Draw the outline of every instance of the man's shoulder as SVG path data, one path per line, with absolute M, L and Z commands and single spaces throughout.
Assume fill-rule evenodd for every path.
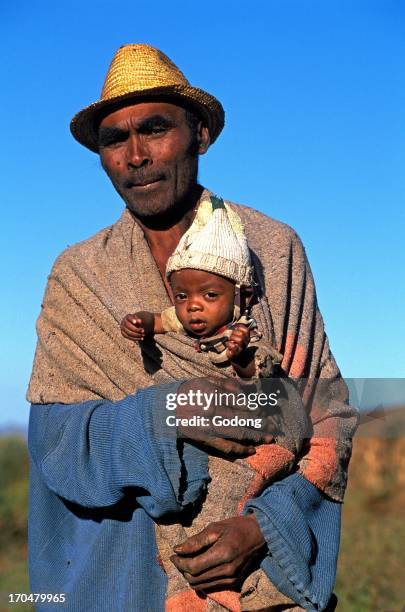
M 286 247 L 294 243 L 302 243 L 296 231 L 289 225 L 271 217 L 264 213 L 244 204 L 236 203 L 226 200 L 226 203 L 230 205 L 240 216 L 244 225 L 249 242 L 253 237 L 256 242 L 268 244 L 270 240 L 279 244 L 277 245 L 285 244 Z
M 76 261 L 90 260 L 97 258 L 97 254 L 103 249 L 111 236 L 118 221 L 117 222 L 104 228 L 87 238 L 72 245 L 70 245 L 58 255 L 54 263 L 54 268 L 72 265 Z

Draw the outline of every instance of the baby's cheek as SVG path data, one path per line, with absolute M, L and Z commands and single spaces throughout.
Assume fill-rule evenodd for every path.
M 185 307 L 178 304 L 178 305 L 175 306 L 176 315 L 177 317 L 183 325 L 184 327 L 184 322 L 185 322 L 187 318 L 186 315 L 186 309 Z

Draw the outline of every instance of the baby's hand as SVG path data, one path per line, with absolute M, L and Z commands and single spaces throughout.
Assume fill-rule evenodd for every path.
M 121 332 L 124 338 L 134 341 L 143 341 L 145 337 L 145 331 L 142 319 L 137 312 L 134 314 L 127 314 L 124 318 L 121 323 Z
M 250 337 L 250 331 L 248 327 L 240 323 L 233 331 L 227 343 L 227 356 L 230 361 L 234 360 L 236 358 L 245 350 L 249 343 Z

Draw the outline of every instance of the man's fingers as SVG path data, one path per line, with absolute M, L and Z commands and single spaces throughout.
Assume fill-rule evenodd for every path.
M 193 584 L 189 581 L 191 588 L 197 591 L 201 591 L 208 592 L 211 590 L 217 590 L 215 591 L 224 590 L 231 590 L 241 585 L 241 581 L 233 577 L 231 578 L 221 578 L 217 580 L 209 581 L 197 582 Z
M 208 550 L 194 557 L 190 557 L 175 555 L 170 558 L 173 563 L 181 573 L 187 572 L 192 575 L 196 576 L 207 570 L 215 567 L 222 562 L 223 556 L 222 551 L 216 549 L 222 547 L 210 547 Z
M 225 563 L 217 566 L 209 570 L 197 575 L 194 575 L 185 571 L 184 576 L 191 586 L 196 589 L 212 588 L 213 583 L 224 583 L 230 584 L 231 581 L 235 580 L 235 575 L 237 568 L 235 563 Z
M 210 453 L 210 449 L 214 449 L 227 457 L 237 458 L 238 457 L 246 457 L 256 453 L 255 446 L 274 442 L 274 438 L 272 435 L 262 431 L 230 426 L 226 427 L 211 428 L 210 432 L 191 427 L 185 427 L 178 430 L 180 437 L 187 438 L 190 442 L 202 447 L 206 452 Z
M 171 557 L 171 561 L 184 576 L 194 590 L 199 590 L 211 589 L 215 587 L 236 585 L 242 581 L 249 567 L 257 566 L 267 549 L 265 541 L 255 518 L 245 517 L 234 517 L 210 524 L 199 534 L 190 538 L 179 547 L 175 548 L 176 554 Z M 186 556 L 183 551 L 188 543 L 191 549 L 195 546 L 197 538 L 197 552 L 191 552 Z
M 258 416 L 258 427 L 254 427 L 245 421 L 255 418 L 245 412 L 232 412 L 221 415 L 221 419 L 212 424 L 210 430 L 209 435 L 214 438 L 221 438 L 221 439 L 245 442 L 249 442 L 253 444 L 270 444 L 273 440 L 273 435 L 266 431 L 266 421 Z
M 233 427 L 228 433 L 229 437 L 239 441 L 248 442 L 255 445 L 268 444 L 273 443 L 273 436 L 259 429 L 249 429 L 237 427 Z
M 233 396 L 243 392 L 241 385 L 236 381 L 231 379 L 208 376 L 209 377 L 193 379 L 182 383 L 178 390 L 178 394 L 201 393 L 209 396 L 214 397 L 215 393 L 224 393 L 233 394 L 230 398 L 231 402 L 230 405 L 233 405 Z
M 228 457 L 246 457 L 252 455 L 256 453 L 256 449 L 251 445 L 247 446 L 231 439 L 217 438 L 214 437 L 204 440 L 203 445 L 214 449 L 218 451 L 222 454 Z
M 197 550 L 203 550 L 203 553 L 192 556 L 185 556 L 185 553 L 174 555 L 171 559 L 174 564 L 182 573 L 186 572 L 192 576 L 199 579 L 194 582 L 200 582 L 208 580 L 214 577 L 230 577 L 235 573 L 236 565 L 233 561 L 237 556 L 237 548 L 235 548 L 234 543 L 226 545 L 222 540 L 224 532 L 220 527 L 220 523 L 212 523 L 197 535 L 190 538 L 182 545 L 182 550 L 191 541 L 191 548 L 196 545 L 198 546 Z M 189 555 L 194 554 L 191 549 Z M 178 546 L 174 549 L 177 553 Z
M 204 548 L 211 545 L 216 542 L 220 534 L 220 533 L 215 531 L 212 527 L 205 529 L 199 533 L 193 536 L 189 537 L 186 541 L 181 544 L 174 547 L 174 552 L 179 555 L 189 555 L 195 553 Z
M 186 394 L 191 391 L 200 390 L 206 405 L 197 405 L 192 403 L 185 406 L 179 405 L 176 410 L 176 415 L 180 420 L 178 424 L 178 435 L 205 446 L 209 454 L 212 449 L 231 458 L 246 457 L 255 453 L 254 445 L 273 443 L 273 436 L 266 430 L 267 420 L 255 415 L 246 405 L 246 396 L 238 382 L 230 379 L 211 380 L 213 379 L 197 379 L 182 384 L 181 393 Z M 188 423 L 188 419 L 195 416 L 203 417 L 202 427 L 195 427 Z M 218 397 L 214 394 L 219 389 Z M 245 401 L 240 405 L 240 398 Z M 211 401 L 206 400 L 206 394 Z M 215 403 L 220 401 L 221 405 Z
M 223 378 L 225 379 L 220 379 L 216 381 L 216 385 L 217 389 L 221 392 L 222 391 L 226 392 L 235 396 L 243 392 L 241 385 L 236 381 L 231 379 Z

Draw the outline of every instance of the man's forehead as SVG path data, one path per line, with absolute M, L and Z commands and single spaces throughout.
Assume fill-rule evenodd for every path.
M 185 111 L 183 107 L 178 105 L 174 102 L 138 102 L 123 107 L 110 113 L 103 118 L 100 123 L 100 127 L 107 127 L 116 126 L 120 124 L 124 124 L 129 121 L 134 122 L 139 124 L 153 116 L 161 116 L 174 119 L 180 119 L 185 117 Z

